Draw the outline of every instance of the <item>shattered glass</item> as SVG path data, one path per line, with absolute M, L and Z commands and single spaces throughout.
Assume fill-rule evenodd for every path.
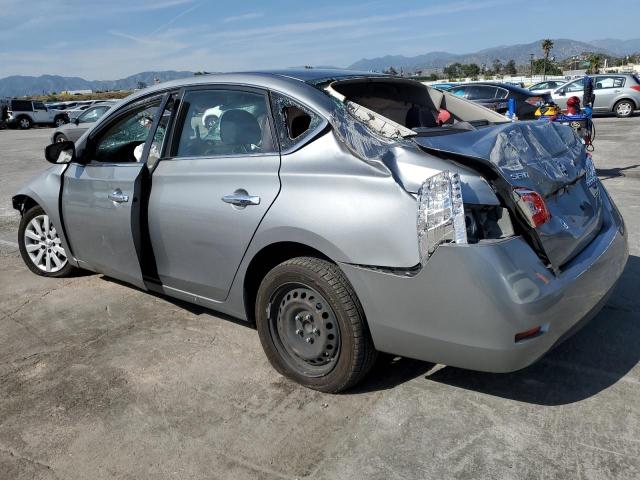
M 322 125 L 323 121 L 322 117 L 304 105 L 288 97 L 274 92 L 272 95 L 272 109 L 276 120 L 278 136 L 282 152 L 286 152 L 298 144 L 302 143 L 308 138 L 314 134 L 318 128 Z M 289 135 L 287 127 L 286 109 L 290 107 L 295 107 L 301 110 L 310 116 L 311 120 L 308 129 L 300 135 L 293 139 Z

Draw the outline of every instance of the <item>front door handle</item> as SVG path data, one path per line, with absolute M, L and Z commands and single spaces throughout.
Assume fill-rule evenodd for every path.
M 129 196 L 125 194 L 118 188 L 108 195 L 108 199 L 114 202 L 119 203 L 124 203 L 129 201 Z
M 254 196 L 250 195 L 245 191 L 237 191 L 231 194 L 228 194 L 222 197 L 222 201 L 237 206 L 241 207 L 245 207 L 249 205 L 260 205 L 260 196 Z

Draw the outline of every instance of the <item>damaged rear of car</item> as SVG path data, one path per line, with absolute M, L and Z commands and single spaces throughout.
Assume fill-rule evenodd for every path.
M 412 268 L 376 268 L 360 265 L 341 265 L 361 297 L 377 350 L 470 369 L 497 372 L 513 371 L 529 365 L 599 311 L 622 272 L 629 252 L 622 217 L 597 177 L 592 159 L 571 128 L 549 122 L 510 122 L 494 112 L 414 82 L 398 79 L 372 77 L 338 80 L 319 85 L 340 104 L 333 119 L 337 134 L 362 160 L 381 162 L 392 174 L 398 183 L 416 198 L 416 225 L 420 263 Z

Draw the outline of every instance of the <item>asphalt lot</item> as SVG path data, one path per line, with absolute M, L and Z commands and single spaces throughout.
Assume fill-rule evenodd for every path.
M 0 131 L 0 479 L 144 479 L 148 478 L 313 479 L 640 479 L 640 235 L 640 116 L 629 119 L 598 118 L 595 159 L 600 175 L 624 215 L 629 232 L 631 256 L 622 280 L 604 310 L 584 329 L 533 366 L 512 374 L 485 374 L 384 356 L 359 389 L 336 397 L 311 391 L 284 380 L 266 363 L 255 330 L 211 312 L 142 292 L 93 273 L 59 281 L 35 276 L 22 264 L 16 245 L 18 217 L 11 207 L 10 196 L 33 175 L 47 167 L 42 151 L 52 130 Z

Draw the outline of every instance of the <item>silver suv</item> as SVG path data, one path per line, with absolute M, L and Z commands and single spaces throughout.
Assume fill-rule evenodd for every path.
M 42 101 L 20 100 L 11 100 L 9 104 L 8 117 L 7 123 L 11 126 L 16 126 L 22 129 L 28 129 L 35 125 L 61 126 L 69 122 L 69 118 L 67 114 L 55 109 L 49 109 Z
M 619 117 L 624 118 L 633 115 L 634 110 L 640 109 L 640 78 L 633 74 L 600 74 L 592 76 L 595 96 L 594 113 L 614 113 Z M 576 95 L 582 102 L 584 85 L 584 77 L 567 83 L 552 92 L 552 99 L 562 108 L 566 108 L 567 99 Z

